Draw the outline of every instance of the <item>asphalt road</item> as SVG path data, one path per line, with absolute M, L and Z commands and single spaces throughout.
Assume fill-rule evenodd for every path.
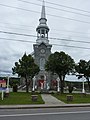
M 52 108 L 36 109 L 8 109 L 6 110 L 7 109 L 0 110 L 0 120 L 90 120 L 90 107 L 85 108 L 87 107 L 83 108 Z

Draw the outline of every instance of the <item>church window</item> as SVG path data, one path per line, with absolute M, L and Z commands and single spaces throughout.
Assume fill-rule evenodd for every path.
M 44 65 L 45 67 L 45 58 L 40 58 L 40 70 L 45 70 Z

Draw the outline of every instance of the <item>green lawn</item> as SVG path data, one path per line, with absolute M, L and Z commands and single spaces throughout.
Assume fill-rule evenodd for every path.
M 74 94 L 76 93 L 72 94 L 51 94 L 54 96 L 58 99 L 66 103 L 70 104 L 74 104 L 77 103 L 75 104 L 86 103 L 90 103 L 90 95 L 78 94 Z M 69 101 L 68 103 L 67 99 L 67 95 L 73 95 L 73 101 Z
M 41 95 L 37 93 L 38 97 L 37 101 L 32 101 L 31 94 L 32 93 L 20 92 L 15 93 L 13 92 L 9 94 L 9 97 L 5 97 L 2 101 L 1 98 L 1 92 L 0 95 L 0 105 L 14 105 L 18 104 L 16 105 L 30 104 L 44 104 L 44 102 L 41 97 Z

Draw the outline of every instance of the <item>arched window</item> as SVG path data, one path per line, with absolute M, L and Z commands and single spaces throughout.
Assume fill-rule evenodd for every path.
M 40 70 L 45 70 L 45 67 L 44 69 L 45 65 L 45 58 L 40 58 Z

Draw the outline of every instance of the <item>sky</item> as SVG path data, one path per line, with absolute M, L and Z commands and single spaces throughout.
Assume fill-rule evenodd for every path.
M 76 63 L 78 63 L 80 59 L 89 60 L 90 60 L 90 9 L 90 0 L 45 0 L 45 8 L 46 12 L 47 24 L 50 29 L 49 34 L 49 43 L 53 45 L 52 46 L 51 52 L 53 53 L 56 51 L 61 52 L 59 51 L 63 51 L 74 59 Z M 5 74 L 12 73 L 12 67 L 14 66 L 15 62 L 19 60 L 23 55 L 26 51 L 27 54 L 31 54 L 33 51 L 33 45 L 36 41 L 37 37 L 36 28 L 39 24 L 39 19 L 41 16 L 42 0 L 0 0 L 0 74 Z M 10 34 L 10 33 L 14 33 L 15 34 Z

